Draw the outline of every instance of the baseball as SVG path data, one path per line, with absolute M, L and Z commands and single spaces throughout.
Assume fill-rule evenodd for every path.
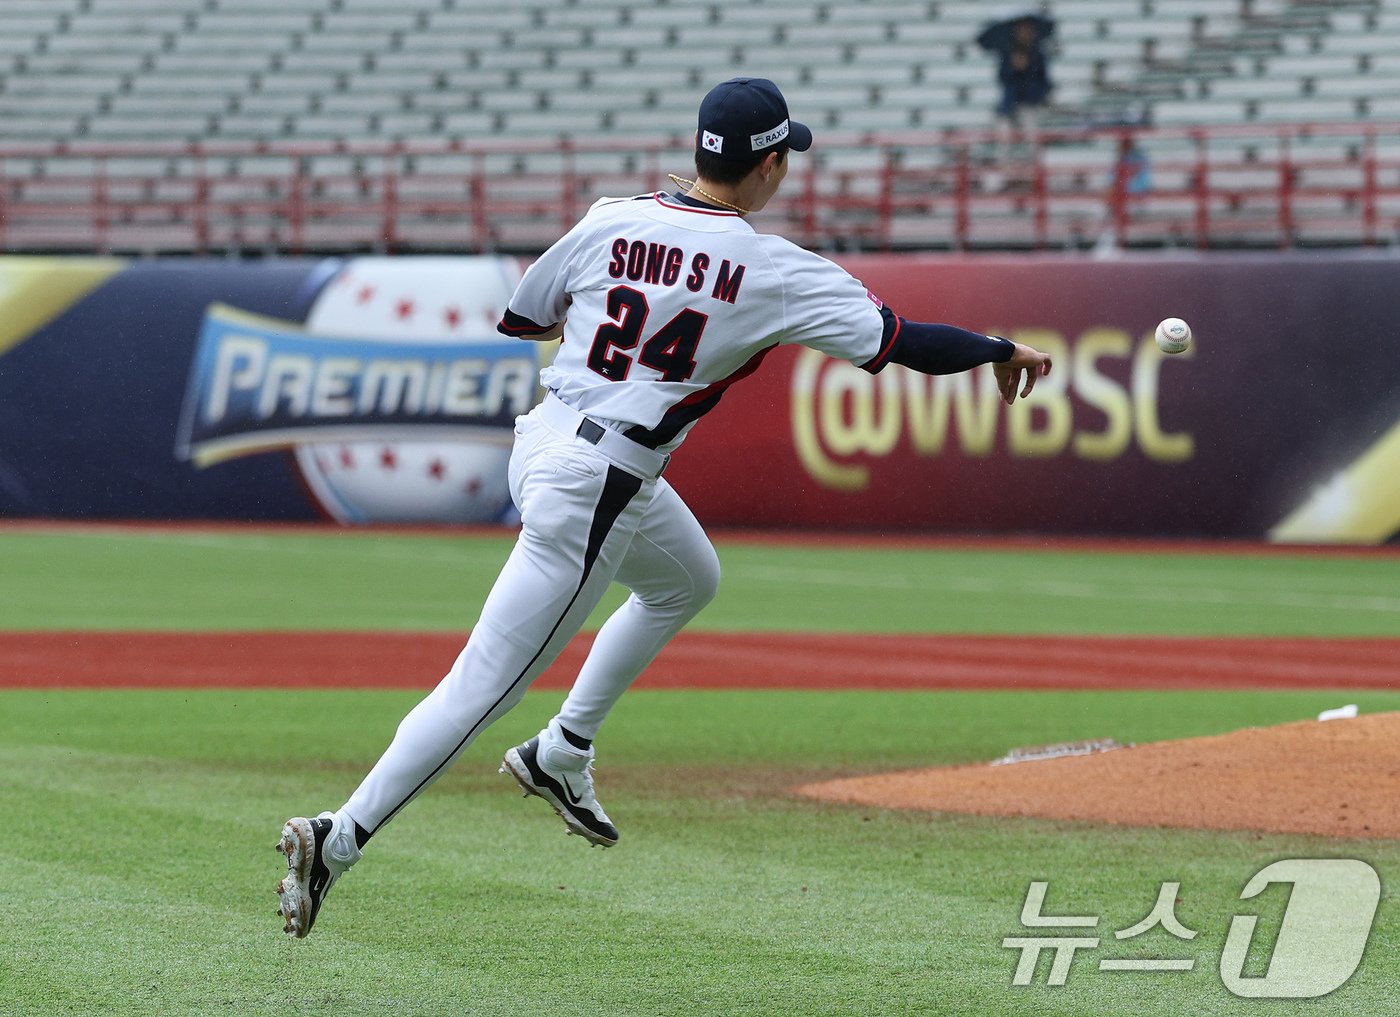
M 1189 348 L 1192 342 L 1192 332 L 1188 324 L 1180 318 L 1171 317 L 1163 320 L 1157 325 L 1155 332 L 1155 341 L 1159 348 L 1167 354 L 1179 354 Z

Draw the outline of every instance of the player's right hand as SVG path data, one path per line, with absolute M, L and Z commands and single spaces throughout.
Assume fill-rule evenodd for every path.
M 1015 343 L 1013 355 L 1007 362 L 992 364 L 1000 395 L 1005 403 L 1012 404 L 1018 396 L 1025 397 L 1033 390 L 1037 377 L 1050 374 L 1052 363 L 1050 355 L 1023 344 Z M 1022 387 L 1022 374 L 1025 382 Z

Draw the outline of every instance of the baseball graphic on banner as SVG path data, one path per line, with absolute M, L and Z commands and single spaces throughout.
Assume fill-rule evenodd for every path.
M 402 436 L 384 440 L 315 441 L 296 445 L 295 458 L 312 494 L 327 513 L 341 522 L 410 522 L 483 523 L 513 521 L 514 512 L 506 480 L 513 430 L 485 427 L 469 438 L 418 437 L 407 427 Z M 470 351 L 470 345 L 502 341 L 494 328 L 521 273 L 514 258 L 486 257 L 355 258 L 347 262 L 316 298 L 304 321 L 307 334 L 442 343 Z

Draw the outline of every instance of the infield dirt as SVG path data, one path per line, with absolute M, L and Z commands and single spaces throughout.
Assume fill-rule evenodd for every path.
M 1261 831 L 1366 838 L 1400 838 L 1400 712 L 1323 722 L 1305 721 L 1268 728 L 1250 728 L 1221 735 L 1139 745 L 1101 753 L 997 765 L 987 764 L 891 773 L 829 781 L 798 787 L 797 794 L 830 802 L 983 815 L 1052 818 L 1126 825 Z

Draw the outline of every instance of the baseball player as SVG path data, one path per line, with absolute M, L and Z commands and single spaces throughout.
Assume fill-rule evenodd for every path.
M 958 372 L 992 362 L 1002 398 L 1009 403 L 1051 369 L 1050 357 L 1029 347 L 950 326 L 916 323 L 896 315 L 839 266 L 776 236 L 755 233 L 746 218 L 771 200 L 787 174 L 789 151 L 805 152 L 813 141 L 810 129 L 790 119 L 785 98 L 770 80 L 738 77 L 715 86 L 700 103 L 696 144 L 697 181 L 677 191 L 601 200 L 525 273 L 497 328 L 525 340 L 564 339 L 554 363 L 540 372 L 547 396 L 517 423 L 508 483 L 522 518 L 519 538 L 487 599 L 467 644 L 442 682 L 403 719 L 389 748 L 340 810 L 287 821 L 279 845 L 289 870 L 277 887 L 287 934 L 308 934 L 332 885 L 358 859 L 366 842 L 449 767 L 485 728 L 509 711 L 577 631 L 615 579 L 632 593 L 603 626 L 560 711 L 536 737 L 505 752 L 501 770 L 557 811 L 569 832 L 606 848 L 620 835 L 596 797 L 592 775 L 593 741 L 613 705 L 667 642 L 714 597 L 720 576 L 717 555 L 698 522 L 662 473 L 690 428 L 779 345 L 800 344 L 877 372 L 892 362 L 929 374 Z

